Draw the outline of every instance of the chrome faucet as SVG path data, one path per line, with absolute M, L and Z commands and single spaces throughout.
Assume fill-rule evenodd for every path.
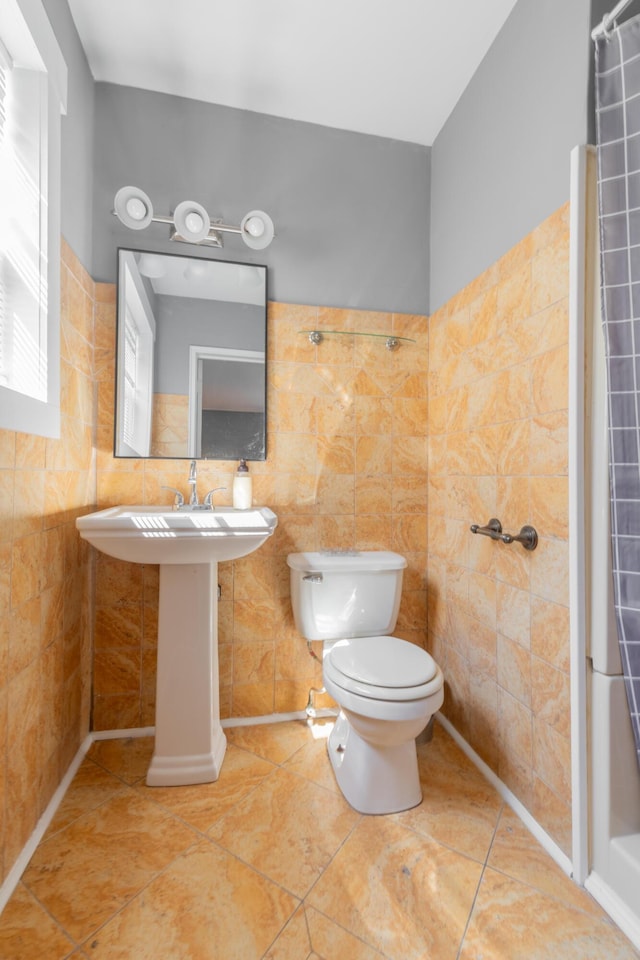
M 197 491 L 197 474 L 196 461 L 192 460 L 190 464 L 188 483 L 191 489 L 189 499 L 189 506 L 197 506 L 199 503 Z
M 186 511 L 215 510 L 215 505 L 213 501 L 213 495 L 219 490 L 226 490 L 224 486 L 217 487 L 209 491 L 201 504 L 199 500 L 197 492 L 197 470 L 196 461 L 192 460 L 190 464 L 188 483 L 190 491 L 188 502 L 186 502 L 181 492 L 177 489 L 171 486 L 162 486 L 161 489 L 166 489 L 171 491 L 175 494 L 174 503 L 174 509 L 180 511 Z

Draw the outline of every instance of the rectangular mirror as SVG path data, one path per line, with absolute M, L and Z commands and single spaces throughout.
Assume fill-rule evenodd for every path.
M 239 460 L 264 460 L 266 456 L 266 266 L 119 248 L 114 452 L 116 457 Z

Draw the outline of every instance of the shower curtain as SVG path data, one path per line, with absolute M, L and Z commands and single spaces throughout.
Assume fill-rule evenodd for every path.
M 596 40 L 596 103 L 599 215 L 601 251 L 601 292 L 608 379 L 609 461 L 611 508 L 611 538 L 615 607 L 620 651 L 638 762 L 640 766 L 640 16 L 636 16 Z

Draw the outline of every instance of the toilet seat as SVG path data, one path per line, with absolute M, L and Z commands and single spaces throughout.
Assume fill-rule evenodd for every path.
M 326 654 L 323 667 L 326 677 L 341 689 L 365 698 L 394 702 L 419 700 L 432 695 L 442 684 L 442 675 L 436 663 L 428 653 L 415 645 L 395 637 L 387 636 L 363 637 L 338 641 Z

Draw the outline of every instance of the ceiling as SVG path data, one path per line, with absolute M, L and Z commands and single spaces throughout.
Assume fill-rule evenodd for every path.
M 276 116 L 427 145 L 431 145 L 518 0 L 268 0 L 108 0 L 68 0 L 94 79 L 182 96 Z

